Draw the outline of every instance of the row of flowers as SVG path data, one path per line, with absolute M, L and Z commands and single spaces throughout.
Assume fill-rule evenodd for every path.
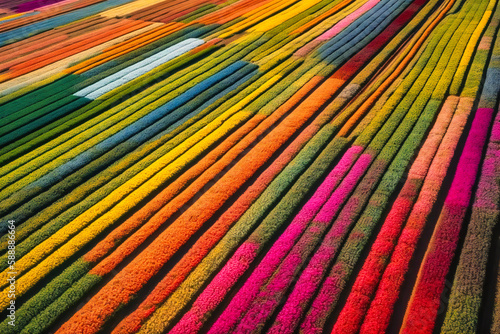
M 458 97 L 449 97 L 440 112 L 435 124 L 423 145 L 421 150 L 409 172 L 407 180 L 399 193 L 382 225 L 381 229 L 371 247 L 369 254 L 356 278 L 345 305 L 339 315 L 334 327 L 334 332 L 348 333 L 358 331 L 361 324 L 386 263 L 393 249 L 405 221 L 414 203 L 417 199 L 418 194 L 433 158 L 450 122 L 458 102 Z M 338 272 L 339 278 L 348 277 L 352 267 L 346 266 L 345 272 L 341 272 L 343 262 L 350 263 L 350 252 L 342 250 L 332 273 Z M 351 232 L 347 244 L 357 245 L 354 232 Z M 365 216 L 369 210 L 365 210 L 364 219 L 371 223 L 378 221 Z M 345 285 L 346 280 L 339 280 L 338 285 Z M 359 253 L 359 249 L 354 248 L 353 252 Z M 384 195 L 385 201 L 387 201 L 387 195 Z M 380 219 L 380 211 L 377 218 Z M 359 258 L 359 254 L 353 258 Z
M 202 152 L 211 146 L 210 142 L 211 143 L 215 143 L 221 135 L 224 136 L 228 129 L 230 129 L 240 122 L 233 122 L 239 119 L 243 120 L 248 118 L 248 114 L 244 113 L 240 113 L 239 116 L 236 112 L 242 108 L 251 101 L 258 95 L 254 96 L 251 95 L 249 96 L 246 95 L 247 92 L 243 92 L 242 96 L 244 96 L 244 100 L 237 103 L 228 101 L 226 109 L 227 109 L 227 112 L 223 113 L 221 117 L 215 117 L 212 115 L 206 119 L 212 121 L 208 123 L 208 127 L 207 123 L 199 125 L 204 128 L 201 134 L 200 132 L 201 137 L 199 138 L 204 138 L 202 142 L 198 146 L 199 147 L 194 147 L 194 150 L 189 151 L 184 154 L 185 157 L 189 157 L 189 159 L 193 159 Z M 174 169 L 174 171 L 183 165 L 186 165 L 186 161 L 184 158 L 184 163 L 181 158 L 179 162 L 174 163 L 174 165 L 170 170 L 166 170 L 163 174 L 168 176 L 168 175 L 172 176 L 172 168 Z M 153 183 L 149 182 L 144 186 L 142 187 L 143 191 L 151 191 L 151 189 L 156 187 Z M 190 144 L 189 141 L 183 144 L 187 148 L 180 150 L 177 154 L 182 153 L 190 146 L 197 142 L 193 140 Z M 254 87 L 259 87 L 262 83 L 258 82 L 251 83 L 251 91 L 256 89 Z M 235 116 L 227 122 L 227 126 L 220 127 L 224 120 L 228 119 L 231 115 Z M 137 247 L 136 241 L 142 238 L 141 233 L 139 233 L 139 239 L 135 238 L 137 240 L 131 240 L 130 245 L 136 244 L 135 247 Z M 280 67 L 281 71 L 285 68 L 285 72 L 293 69 L 293 65 L 291 69 L 287 69 L 288 64 L 283 64 L 285 65 Z M 154 182 L 161 182 L 162 177 L 165 178 L 161 174 L 160 177 L 155 177 Z M 118 205 L 120 206 L 112 211 L 120 212 L 121 209 L 123 209 L 123 205 Z M 180 139 L 176 137 L 175 139 L 180 143 L 184 141 L 181 137 Z M 273 82 L 272 80 L 266 84 L 268 86 L 272 86 Z M 209 133 L 216 130 L 214 134 L 207 137 Z M 249 74 L 247 80 L 251 78 L 252 74 Z M 200 153 L 194 153 L 197 149 Z M 98 221 L 104 221 L 100 217 Z M 95 225 L 94 231 L 98 224 L 92 224 Z M 268 81 L 270 76 L 266 79 L 267 78 L 263 78 Z M 107 247 L 108 250 L 111 250 L 112 248 Z M 273 78 L 275 81 L 278 78 Z M 56 295 L 51 298 L 57 297 Z M 158 166 L 154 167 L 158 169 Z M 114 234 L 113 237 L 117 237 Z M 250 70 L 252 67 L 250 65 Z M 190 192 L 193 194 L 193 191 Z M 113 238 L 109 238 L 110 240 Z M 229 126 L 229 128 L 226 127 Z
M 89 13 L 109 9 L 100 16 L 42 34 L 40 47 L 33 38 L 21 43 L 28 51 L 17 51 L 18 60 L 7 56 L 10 46 L 0 49 L 0 68 L 16 70 L 20 79 L 11 80 L 14 93 L 0 98 L 0 105 L 7 112 L 0 130 L 0 190 L 0 217 L 16 220 L 16 327 L 1 321 L 0 333 L 78 332 L 149 333 L 259 333 L 320 333 L 333 324 L 333 333 L 382 333 L 390 330 L 398 302 L 405 303 L 409 266 L 419 261 L 417 245 L 427 248 L 400 331 L 432 333 L 441 319 L 443 332 L 477 331 L 484 302 L 484 290 L 498 210 L 498 114 L 498 72 L 494 46 L 500 12 L 495 0 L 442 3 L 438 0 L 370 1 L 222 0 L 155 1 L 109 0 L 88 6 Z M 0 248 L 0 308 L 6 312 L 9 288 L 8 247 Z M 69 20 L 62 10 L 60 16 L 40 24 L 38 16 L 22 18 L 37 32 Z M 458 260 L 447 313 L 437 316 L 446 281 L 455 269 L 454 259 Z M 0 44 L 11 38 L 0 22 Z M 493 329 L 500 324 L 500 312 L 493 311 Z M 9 238 L 0 235 L 0 245 L 8 246 Z M 96 44 L 85 50 L 88 35 Z M 56 73 L 73 61 L 77 62 L 62 73 Z M 463 234 L 465 238 L 460 256 L 458 247 Z M 82 12 L 77 9 L 71 17 L 79 18 Z M 66 47 L 75 41 L 75 53 Z M 150 24 L 165 19 L 167 24 Z M 39 66 L 48 70 L 41 76 Z
M 65 326 L 79 326 L 83 323 L 94 322 L 97 327 L 102 320 L 97 323 L 95 317 L 99 315 L 94 313 L 96 306 L 101 310 L 101 305 L 107 305 L 102 311 L 106 310 L 107 314 L 111 315 L 119 304 L 129 299 L 132 294 L 136 293 L 163 264 L 213 215 L 255 172 L 259 168 L 270 158 L 283 143 L 287 140 L 313 115 L 315 110 L 311 108 L 304 108 L 295 110 L 290 114 L 248 153 L 240 160 L 214 185 L 197 201 L 177 219 L 139 255 L 100 291 L 96 297 L 76 314 Z M 122 280 L 126 280 L 133 289 L 124 290 L 119 294 L 116 289 Z M 112 288 L 112 295 L 105 291 Z
M 217 293 L 222 293 L 222 291 L 226 291 L 236 282 L 234 277 L 238 277 L 243 273 L 247 267 L 249 262 L 255 255 L 251 255 L 252 252 L 247 254 L 247 246 L 241 246 L 241 257 L 238 252 L 227 262 L 222 270 L 210 284 L 208 288 L 204 290 L 195 303 L 193 307 L 183 318 L 173 330 L 185 331 L 186 330 L 190 331 L 195 328 L 191 326 L 200 326 L 200 317 L 206 318 L 207 313 L 221 300 L 222 296 L 214 295 L 215 291 L 220 291 Z M 158 326 L 159 321 L 171 318 L 171 315 L 166 316 L 166 312 L 161 312 L 161 317 L 159 314 L 156 323 Z M 166 303 L 162 309 L 168 309 L 173 310 L 177 309 L 178 304 Z M 250 316 L 252 324 L 258 326 L 261 322 Z M 265 298 L 271 303 L 276 301 L 272 298 Z M 203 306 L 204 300 L 206 304 L 208 300 L 212 301 L 205 306 Z M 253 238 L 252 240 L 248 246 L 249 248 L 254 242 Z M 225 286 L 225 289 L 220 289 L 221 284 Z M 227 272 L 225 272 L 225 268 L 232 268 Z M 298 255 L 300 252 L 302 258 L 303 252 L 297 251 Z M 147 328 L 151 330 L 155 327 L 152 326 Z M 205 294 L 211 297 L 204 297 Z M 283 285 L 278 284 L 283 289 Z M 220 275 L 221 279 L 217 279 Z M 213 285 L 213 289 L 209 288 Z M 257 302 L 254 304 L 262 304 Z M 244 328 L 248 329 L 248 325 Z M 285 291 L 280 289 L 280 292 Z M 237 270 L 234 268 L 241 268 Z

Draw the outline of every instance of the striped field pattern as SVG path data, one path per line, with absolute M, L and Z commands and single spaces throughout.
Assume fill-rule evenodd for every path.
M 500 333 L 500 2 L 496 0 L 0 0 L 0 333 L 115 334 L 336 333 L 445 333 L 449 334 Z

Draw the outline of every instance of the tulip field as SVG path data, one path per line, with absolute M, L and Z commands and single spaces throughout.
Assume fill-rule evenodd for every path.
M 0 0 L 0 334 L 113 334 L 270 333 L 275 334 L 500 333 L 500 0 Z

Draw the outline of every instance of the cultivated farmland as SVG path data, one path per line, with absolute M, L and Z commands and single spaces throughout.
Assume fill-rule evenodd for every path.
M 0 333 L 114 334 L 269 333 L 277 334 L 424 333 L 500 333 L 500 1 L 489 0 L 0 0 L 0 316 Z

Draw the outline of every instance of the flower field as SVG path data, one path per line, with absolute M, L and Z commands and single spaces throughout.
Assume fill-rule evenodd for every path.
M 0 0 L 0 333 L 42 334 L 227 333 L 319 334 L 380 333 L 500 333 L 500 1 L 489 0 Z

